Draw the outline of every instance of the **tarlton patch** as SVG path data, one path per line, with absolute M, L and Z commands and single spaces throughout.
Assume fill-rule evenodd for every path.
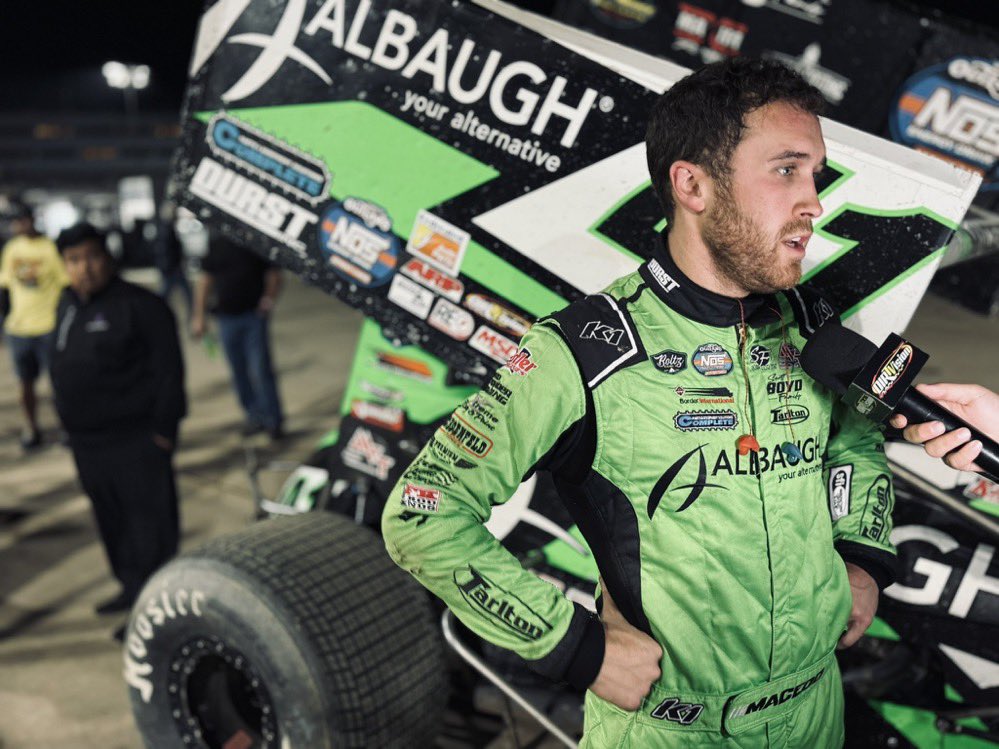
M 653 364 L 657 369 L 667 374 L 676 374 L 684 370 L 687 365 L 687 354 L 678 351 L 667 349 L 650 357 Z
M 728 374 L 733 369 L 733 361 L 731 355 L 720 345 L 716 343 L 706 343 L 701 345 L 696 349 L 691 358 L 691 364 L 699 373 L 705 376 L 719 376 Z
M 439 507 L 442 491 L 420 486 L 411 483 L 407 483 L 404 488 L 401 500 L 401 504 L 412 509 L 428 512 L 437 512 Z
M 469 233 L 425 210 L 421 210 L 418 214 L 406 248 L 413 255 L 428 262 L 452 276 L 458 276 L 464 255 L 470 239 Z
M 809 418 L 810 413 L 808 408 L 804 406 L 794 405 L 789 404 L 780 406 L 771 410 L 771 423 L 780 425 L 801 423 L 805 421 Z
M 524 641 L 535 641 L 552 630 L 552 625 L 526 603 L 512 592 L 504 589 L 476 568 L 470 565 L 453 573 L 454 584 L 472 610 L 501 629 Z
M 861 534 L 867 538 L 877 542 L 883 542 L 887 535 L 886 531 L 890 518 L 892 499 L 892 486 L 890 477 L 886 474 L 880 474 L 872 483 L 867 493 L 862 521 Z

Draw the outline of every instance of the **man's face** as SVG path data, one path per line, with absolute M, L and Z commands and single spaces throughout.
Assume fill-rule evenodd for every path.
M 750 293 L 769 293 L 794 286 L 802 276 L 802 262 L 812 230 L 812 221 L 822 213 L 815 187 L 815 178 L 825 163 L 825 149 L 818 118 L 787 103 L 777 102 L 753 111 L 747 116 L 742 140 L 732 154 L 729 177 L 712 180 L 711 198 L 702 217 L 702 237 L 720 271 L 731 284 Z
M 86 300 L 103 289 L 109 282 L 112 276 L 112 267 L 110 258 L 101 248 L 95 240 L 89 240 L 67 247 L 62 254 L 71 287 L 82 299 Z
M 10 229 L 14 236 L 28 236 L 33 233 L 33 219 L 29 216 L 21 216 L 11 220 L 10 225 Z

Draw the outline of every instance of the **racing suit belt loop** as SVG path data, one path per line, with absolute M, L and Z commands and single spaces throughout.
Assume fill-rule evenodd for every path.
M 672 689 L 658 684 L 645 700 L 637 716 L 638 722 L 669 730 L 723 732 L 730 735 L 741 733 L 791 712 L 804 702 L 804 697 L 829 670 L 835 656 L 834 650 L 811 665 L 790 674 L 740 692 L 721 695 L 701 695 Z

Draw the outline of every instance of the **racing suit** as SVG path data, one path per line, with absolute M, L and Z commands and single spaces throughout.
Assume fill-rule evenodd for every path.
M 661 243 L 652 259 L 599 294 L 583 298 L 532 326 L 515 355 L 444 423 L 398 482 L 383 512 L 383 533 L 390 556 L 444 601 L 464 624 L 486 640 L 519 653 L 537 672 L 585 689 L 596 677 L 603 661 L 604 631 L 597 617 L 524 568 L 484 527 L 492 505 L 507 501 L 521 481 L 540 468 L 551 471 L 561 497 L 591 549 L 607 590 L 627 620 L 662 645 L 661 676 L 637 712 L 626 712 L 587 691 L 584 745 L 595 747 L 824 747 L 843 745 L 843 696 L 833 649 L 849 618 L 852 600 L 844 560 L 859 564 L 884 588 L 893 577 L 894 550 L 889 541 L 894 496 L 879 431 L 801 371 L 798 361 L 801 346 L 819 324 L 838 324 L 829 305 L 803 288 L 734 300 L 702 289 L 683 276 Z M 741 434 L 757 438 L 759 451 L 737 449 Z

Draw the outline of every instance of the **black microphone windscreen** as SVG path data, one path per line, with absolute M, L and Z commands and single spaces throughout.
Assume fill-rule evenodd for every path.
M 877 351 L 877 346 L 866 338 L 843 326 L 835 323 L 827 323 L 819 328 L 805 344 L 800 359 L 800 364 L 804 371 L 821 384 L 840 395 L 844 394 L 855 376 Z

